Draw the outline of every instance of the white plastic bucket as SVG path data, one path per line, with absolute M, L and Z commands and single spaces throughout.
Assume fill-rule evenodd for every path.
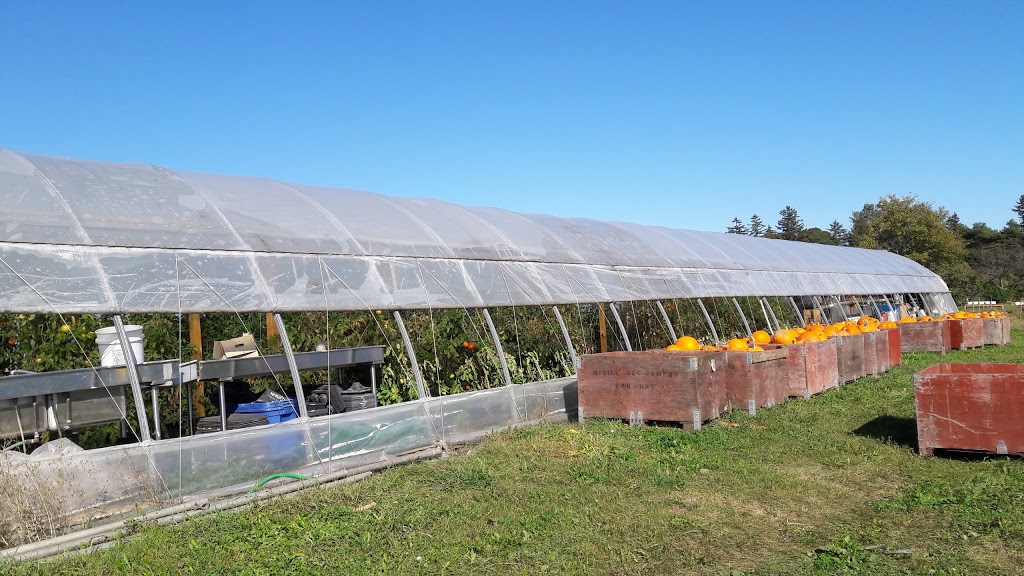
M 96 330 L 96 341 L 99 349 L 102 366 L 117 366 L 126 364 L 119 338 L 115 327 L 109 327 Z M 144 362 L 143 332 L 141 325 L 125 325 L 124 329 L 133 353 L 137 362 Z

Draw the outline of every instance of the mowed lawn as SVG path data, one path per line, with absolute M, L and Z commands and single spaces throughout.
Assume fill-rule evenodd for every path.
M 755 419 L 735 412 L 695 433 L 670 428 L 636 427 L 605 421 L 538 426 L 500 433 L 443 459 L 412 464 L 377 473 L 363 481 L 310 490 L 229 513 L 202 516 L 180 526 L 145 527 L 123 544 L 97 553 L 0 568 L 10 574 L 650 574 L 1024 574 L 1024 460 L 1008 458 L 917 457 L 912 373 L 937 362 L 1024 362 L 1024 331 L 1015 329 L 1011 346 L 938 355 L 924 353 L 904 355 L 904 364 L 881 378 L 866 378 L 820 396 L 759 412 Z

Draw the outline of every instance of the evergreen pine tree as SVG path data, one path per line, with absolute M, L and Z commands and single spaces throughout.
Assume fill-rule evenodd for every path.
M 780 210 L 780 218 L 777 224 L 778 233 L 781 238 L 789 240 L 799 240 L 801 232 L 805 229 L 802 219 L 799 217 L 796 209 L 787 205 L 784 209 Z
M 763 236 L 766 232 L 765 226 L 760 218 L 757 214 L 753 214 L 750 219 L 749 234 L 753 236 Z
M 839 221 L 833 221 L 830 226 L 829 233 L 834 243 L 839 246 L 848 246 L 850 243 L 850 234 Z
M 1024 193 L 1019 198 L 1013 210 L 1017 215 L 1021 225 L 1024 225 Z
M 748 234 L 748 230 L 741 220 L 738 218 L 734 218 L 732 222 L 732 226 L 727 228 L 727 233 L 746 235 Z

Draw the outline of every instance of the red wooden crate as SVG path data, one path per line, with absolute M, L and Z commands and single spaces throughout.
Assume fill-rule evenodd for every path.
M 702 423 L 716 418 L 730 408 L 726 395 L 724 374 L 727 363 L 726 352 L 689 352 L 656 350 L 641 352 L 617 352 L 583 355 L 578 375 L 578 403 L 581 416 L 628 419 L 632 422 L 657 421 L 680 423 L 688 428 L 699 429 Z
M 984 335 L 983 338 L 985 345 L 1003 345 L 1004 343 L 1002 337 L 1003 333 L 1001 319 L 999 318 L 982 318 Z
M 879 361 L 877 353 L 877 339 L 876 332 L 861 333 L 864 340 L 864 376 L 876 376 L 880 373 L 879 366 Z
M 889 371 L 891 367 L 890 364 L 888 339 L 889 333 L 885 329 L 872 332 L 875 336 L 875 344 L 877 368 L 877 375 L 883 374 Z
M 786 346 L 781 348 L 759 352 L 726 352 L 727 364 L 725 373 L 727 399 L 733 407 L 745 409 L 753 416 L 758 408 L 768 408 L 788 401 L 788 372 L 786 360 L 789 353 Z
M 837 346 L 835 339 L 829 339 L 824 341 L 805 344 L 782 345 L 772 344 L 762 345 L 766 350 L 771 349 L 787 348 L 789 352 L 786 361 L 788 373 L 787 381 L 789 397 L 801 397 L 806 398 L 837 387 L 839 378 L 838 371 Z
M 979 451 L 1003 454 L 1024 454 L 1024 377 L 1024 365 L 1010 364 L 952 364 L 945 363 L 932 366 L 914 374 L 914 384 L 918 433 L 919 453 L 929 456 L 936 449 Z
M 989 345 L 1004 345 L 1009 344 L 1009 328 L 1010 322 L 1008 318 L 983 318 L 984 344 Z
M 965 319 L 956 319 L 948 321 L 950 332 L 950 343 L 951 349 L 955 349 L 962 350 L 974 348 L 979 348 L 984 346 L 984 319 L 976 318 L 967 318 Z
M 839 381 L 845 383 L 851 382 L 865 375 L 865 355 L 864 334 L 847 336 L 838 336 L 834 338 L 837 344 L 837 353 Z
M 889 361 L 889 365 L 890 369 L 897 366 L 901 365 L 901 332 L 899 328 L 893 328 L 884 330 L 887 334 L 887 341 Z
M 946 321 L 927 321 L 921 322 L 902 323 L 898 324 L 901 334 L 901 352 L 908 352 L 929 351 L 944 354 L 951 349 L 950 330 Z

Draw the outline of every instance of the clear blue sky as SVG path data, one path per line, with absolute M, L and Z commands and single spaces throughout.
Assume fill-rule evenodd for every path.
M 773 224 L 784 204 L 796 207 L 808 226 L 825 226 L 885 194 L 911 194 L 958 212 L 963 222 L 1003 227 L 1024 187 L 1024 1 L 942 2 L 703 1 L 637 2 L 250 2 L 34 2 L 0 0 L 0 147 L 36 153 L 114 161 L 136 161 L 192 170 L 249 175 L 516 210 L 722 231 L 734 216 L 758 215 Z

